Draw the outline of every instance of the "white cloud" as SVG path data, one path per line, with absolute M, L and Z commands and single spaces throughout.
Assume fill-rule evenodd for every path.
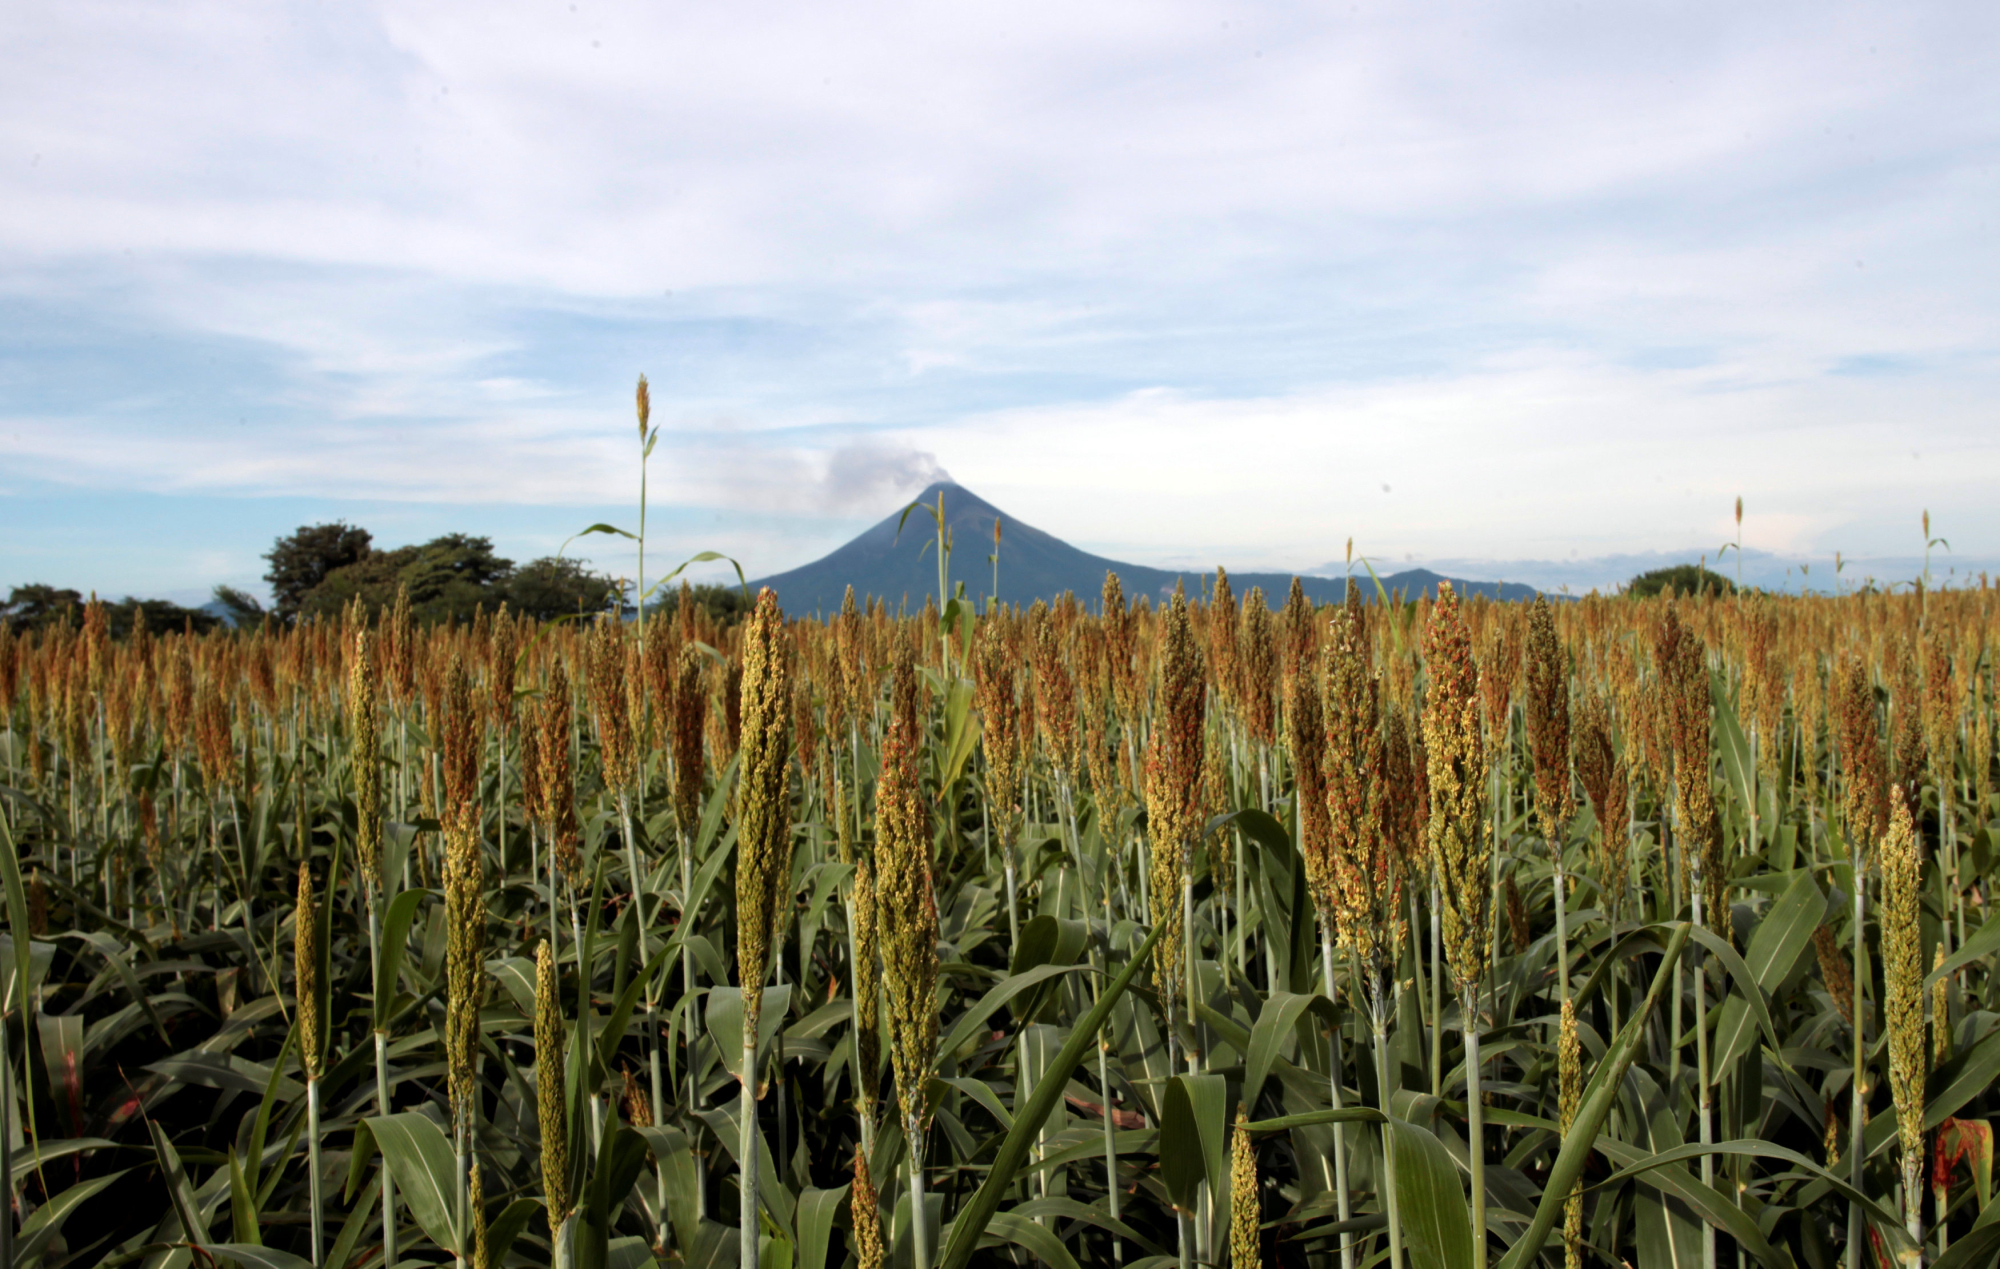
M 138 4 L 129 2 L 0 10 L 0 299 L 76 324 L 46 343 L 21 322 L 0 346 L 0 445 L 11 479 L 177 492 L 503 504 L 597 503 L 632 484 L 629 384 L 651 372 L 664 436 L 652 488 L 661 503 L 756 515 L 759 550 L 806 558 L 946 467 L 1015 515 L 1110 551 L 1312 565 L 1348 534 L 1404 555 L 1563 558 L 1580 535 L 1597 555 L 1714 539 L 1741 491 L 1769 550 L 1885 549 L 1920 504 L 1989 540 L 2000 282 L 1994 225 L 2000 12 L 1987 5 L 1239 6 L 1208 2 L 663 6 L 595 3 Z M 162 339 L 229 347 L 257 364 L 239 390 L 282 417 L 256 425 L 193 379 L 78 392 Z

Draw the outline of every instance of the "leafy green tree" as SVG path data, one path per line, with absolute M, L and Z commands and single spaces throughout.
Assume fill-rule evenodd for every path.
M 689 586 L 686 593 L 694 605 L 704 611 L 720 626 L 730 627 L 744 619 L 754 606 L 754 601 L 745 595 L 741 588 L 724 584 L 705 583 Z M 678 614 L 683 592 L 674 589 L 648 607 L 649 619 L 672 619 Z
M 1680 564 L 1643 573 L 1632 579 L 1625 592 L 1633 597 L 1644 598 L 1659 594 L 1670 585 L 1678 596 L 1703 592 L 1725 595 L 1735 592 L 1736 586 L 1729 578 L 1695 564 Z
M 611 579 L 591 571 L 581 561 L 558 557 L 543 557 L 521 566 L 507 581 L 503 589 L 509 608 L 517 613 L 545 620 L 580 612 L 593 613 L 604 611 L 612 602 L 618 588 Z
M 213 591 L 213 603 L 222 609 L 227 620 L 234 626 L 240 628 L 258 624 L 266 615 L 264 608 L 256 598 L 247 592 L 224 584 L 218 584 Z
M 68 619 L 64 614 L 80 609 L 84 599 L 78 591 L 39 583 L 13 586 L 4 606 L 0 606 L 0 618 L 22 627 L 39 628 Z
M 207 633 L 220 623 L 215 614 L 201 609 L 191 609 L 163 599 L 139 599 L 129 596 L 107 606 L 108 629 L 113 638 L 129 637 L 142 613 L 146 628 L 153 632 L 190 630 L 197 635 Z
M 270 567 L 264 578 L 271 586 L 277 614 L 287 622 L 299 616 L 307 596 L 334 572 L 366 559 L 372 551 L 372 536 L 366 529 L 340 521 L 302 527 L 290 535 L 278 538 L 265 557 Z

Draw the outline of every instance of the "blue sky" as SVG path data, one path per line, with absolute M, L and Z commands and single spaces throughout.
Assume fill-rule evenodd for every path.
M 1755 567 L 1902 576 L 1920 553 L 1923 509 L 1954 548 L 1937 569 L 2000 567 L 2000 249 L 2000 14 L 1991 5 L 858 4 L 427 4 L 10 6 L 0 27 L 0 587 L 35 579 L 108 592 L 198 597 L 217 581 L 256 586 L 270 539 L 305 522 L 346 517 L 390 545 L 453 530 L 487 534 L 517 560 L 548 553 L 589 522 L 635 520 L 633 381 L 646 372 L 663 434 L 651 468 L 650 562 L 718 548 L 758 576 L 815 558 L 945 471 L 1009 512 L 1091 550 L 1153 564 L 1307 569 L 1338 558 L 1348 536 L 1376 559 L 1586 588 L 1641 562 L 1714 552 L 1740 493 Z M 628 572 L 630 554 L 592 538 L 583 553 Z

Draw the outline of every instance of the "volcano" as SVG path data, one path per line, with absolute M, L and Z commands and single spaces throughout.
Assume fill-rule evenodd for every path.
M 1007 514 L 960 484 L 936 481 L 915 500 L 934 507 L 942 496 L 953 552 L 949 562 L 951 585 L 961 584 L 982 610 L 995 588 L 992 562 L 994 524 L 1001 522 L 997 595 L 1003 603 L 1027 605 L 1038 599 L 1052 602 L 1067 590 L 1094 607 L 1108 573 L 1116 573 L 1129 600 L 1148 594 L 1156 605 L 1179 585 L 1198 596 L 1209 573 L 1153 568 L 1094 555 Z M 923 508 L 894 513 L 819 560 L 751 583 L 753 588 L 770 586 L 785 609 L 795 615 L 830 615 L 838 611 L 850 585 L 859 601 L 880 597 L 890 607 L 920 608 L 937 591 L 936 522 Z M 1232 589 L 1240 600 L 1258 586 L 1274 608 L 1282 605 L 1294 575 L 1289 573 L 1229 573 Z M 1411 597 L 1435 593 L 1442 576 L 1429 570 L 1416 569 L 1380 576 L 1384 589 Z M 1508 600 L 1532 600 L 1536 589 L 1522 584 L 1453 580 L 1451 585 L 1463 595 L 1482 594 Z M 1347 579 L 1299 575 L 1307 597 L 1319 603 L 1342 602 Z M 1365 571 L 1358 576 L 1365 595 L 1374 589 Z

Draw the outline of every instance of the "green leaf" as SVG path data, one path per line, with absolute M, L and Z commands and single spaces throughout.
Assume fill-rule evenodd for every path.
M 824 1269 L 833 1223 L 847 1197 L 850 1187 L 844 1184 L 837 1189 L 827 1190 L 808 1188 L 799 1196 L 796 1218 L 798 1241 L 797 1269 Z
M 743 1034 L 743 1009 L 741 989 L 719 986 L 710 989 L 706 1009 L 706 1022 L 724 1068 L 740 1082 L 745 1078 L 742 1070 Z M 783 1023 L 791 992 L 790 984 L 765 988 L 758 1026 L 758 1053 L 760 1062 Z
M 233 1145 L 228 1150 L 227 1167 L 230 1180 L 230 1194 L 232 1230 L 235 1241 L 242 1244 L 261 1244 L 261 1234 L 258 1218 L 259 1207 L 252 1196 L 253 1186 L 246 1176 L 240 1159 Z
M 1362 1106 L 1347 1106 L 1339 1108 L 1331 1108 L 1265 1120 L 1247 1122 L 1245 1126 L 1253 1134 L 1282 1131 L 1294 1128 L 1340 1123 L 1382 1123 L 1387 1119 L 1378 1109 Z
M 362 1232 L 371 1222 L 380 1193 L 381 1179 L 379 1173 L 367 1187 L 358 1203 L 351 1203 L 346 1217 L 325 1262 L 327 1269 L 346 1269 Z
M 200 1210 L 178 1152 L 158 1122 L 148 1119 L 147 1124 L 173 1209 L 180 1222 L 184 1235 L 191 1239 L 206 1236 L 206 1227 L 199 1217 Z
M 487 1233 L 490 1261 L 496 1265 L 504 1264 L 512 1245 L 527 1226 L 535 1213 L 542 1209 L 543 1204 L 535 1199 L 523 1197 L 512 1201 L 488 1227 Z
M 1169 1080 L 1162 1107 L 1159 1143 L 1160 1175 L 1173 1205 L 1183 1213 L 1195 1213 L 1199 1206 L 1199 1187 L 1206 1173 L 1201 1129 L 1186 1077 L 1177 1076 Z
M 999 1204 L 1036 1140 L 1040 1127 L 1066 1089 L 1071 1074 L 1097 1036 L 1167 928 L 1159 924 L 1129 956 L 1125 965 L 1088 1013 L 1073 1027 L 1069 1038 L 1039 1080 L 1001 1144 L 987 1177 L 954 1221 L 935 1269 L 965 1269 L 977 1245 L 979 1233 L 999 1210 Z
M 15 1264 L 28 1265 L 45 1250 L 61 1229 L 64 1223 L 83 1203 L 126 1175 L 125 1170 L 81 1182 L 59 1193 L 34 1212 L 20 1229 L 14 1248 Z
M 4 843 L 0 843 L 0 883 L 4 883 L 16 974 L 9 980 L 0 1007 L 9 1015 L 30 998 L 32 942 L 28 903 L 20 872 L 18 848 L 12 835 L 10 817 L 0 812 L 0 835 L 4 835 Z
M 1308 1009 L 1315 1009 L 1327 1017 L 1330 1025 L 1336 1023 L 1331 1006 L 1321 996 L 1283 991 L 1272 991 L 1250 1031 L 1242 1096 L 1245 1107 L 1254 1107 L 1286 1038 L 1292 1035 L 1298 1021 Z
M 1009 1212 L 996 1212 L 988 1221 L 984 1233 L 988 1238 L 1013 1244 L 1024 1249 L 1043 1263 L 1059 1269 L 1079 1269 L 1076 1261 L 1052 1231 L 1028 1218 Z
M 1458 1269 L 1472 1263 L 1473 1248 L 1469 1206 L 1452 1159 L 1438 1138 L 1425 1128 L 1398 1120 L 1389 1120 L 1385 1127 L 1393 1136 L 1396 1167 L 1395 1190 L 1404 1243 L 1415 1269 Z
M 700 1239 L 700 1222 L 698 1217 L 700 1177 L 687 1135 L 679 1129 L 659 1127 L 636 1128 L 652 1154 L 666 1190 L 668 1214 L 677 1241 L 684 1253 Z
M 1744 960 L 1752 983 L 1739 983 L 1722 1004 L 1715 1026 L 1715 1071 L 1724 1072 L 1753 1047 L 1756 1039 L 1748 997 L 1753 991 L 1775 992 L 1791 971 L 1823 918 L 1825 901 L 1809 869 L 1800 869 L 1779 899 L 1770 908 L 1752 936 Z
M 385 1016 L 394 999 L 396 987 L 414 917 L 423 899 L 434 892 L 417 888 L 403 891 L 388 904 L 382 923 L 379 963 L 380 975 L 374 986 L 374 1009 L 378 1020 Z
M 368 1129 L 395 1182 L 396 1193 L 423 1230 L 440 1249 L 455 1252 L 459 1244 L 454 1196 L 456 1183 L 455 1160 L 449 1143 L 438 1125 L 417 1111 L 363 1118 L 360 1123 Z
M 1791 1258 L 1782 1250 L 1771 1245 L 1754 1220 L 1713 1188 L 1703 1185 L 1684 1169 L 1676 1166 L 1664 1166 L 1644 1172 L 1637 1178 L 1668 1196 L 1681 1200 L 1700 1217 L 1732 1237 L 1769 1269 L 1793 1269 Z M 1650 1157 L 1625 1143 L 1604 1135 L 1595 1141 L 1595 1148 L 1614 1164 L 1623 1165 L 1643 1162 Z M 1511 1250 L 1508 1259 L 1501 1264 L 1519 1263 Z
M 1991 917 L 1967 939 L 1962 947 L 1925 978 L 1923 986 L 1926 992 L 1940 979 L 1953 975 L 1966 966 L 1982 961 L 2000 950 L 2000 915 Z
M 986 1022 L 999 1010 L 1018 995 L 1062 975 L 1078 972 L 1086 967 L 1055 964 L 1043 964 L 1004 979 L 988 990 L 979 1001 L 954 1021 L 950 1032 L 937 1050 L 941 1054 L 950 1054 L 980 1035 Z
M 1520 1269 L 1533 1257 L 1538 1255 L 1561 1213 L 1569 1193 L 1582 1174 L 1586 1162 L 1615 1103 L 1624 1078 L 1641 1045 L 1646 1022 L 1667 986 L 1690 935 L 1700 933 L 1689 923 L 1680 923 L 1675 929 L 1644 1001 L 1597 1064 L 1582 1096 L 1574 1122 L 1551 1168 L 1530 1227 L 1501 1261 L 1499 1269 Z
M 219 1259 L 236 1262 L 245 1269 L 311 1269 L 311 1262 L 293 1254 L 254 1243 L 237 1242 L 190 1244 L 200 1246 L 206 1253 Z
M 2000 1082 L 2000 1027 L 1990 1031 L 1971 1049 L 1940 1066 L 1929 1078 L 1933 1089 L 1926 1099 L 1924 1127 L 1928 1130 L 1935 1129 L 1972 1099 Z M 1934 1087 L 1942 1082 L 1942 1089 Z
M 2000 1222 L 1975 1228 L 1964 1236 L 1952 1242 L 1947 1251 L 1932 1262 L 1930 1269 L 1990 1269 L 1996 1257 L 2000 1257 Z

